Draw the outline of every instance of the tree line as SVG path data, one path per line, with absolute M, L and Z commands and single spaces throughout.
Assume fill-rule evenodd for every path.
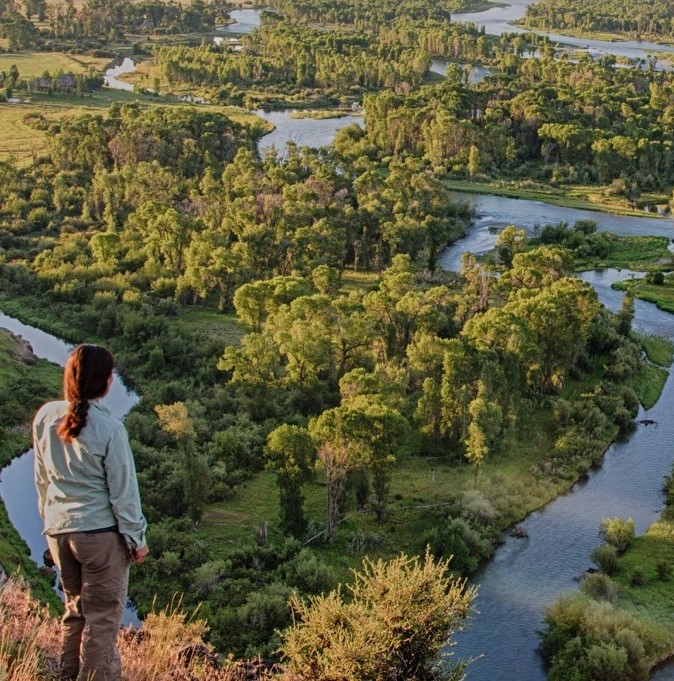
M 631 0 L 627 2 L 623 0 L 599 0 L 590 4 L 579 0 L 565 0 L 561 2 L 550 0 L 541 0 L 528 6 L 522 22 L 525 27 L 549 30 L 558 30 L 571 29 L 585 32 L 598 31 L 635 34 L 639 36 L 649 36 L 655 39 L 674 35 L 674 8 L 669 0 Z
M 611 185 L 607 191 L 633 198 L 642 191 L 656 189 L 668 191 L 674 179 L 672 142 L 674 75 L 649 69 L 618 69 L 612 57 L 595 60 L 585 56 L 578 63 L 554 59 L 549 51 L 541 59 L 523 59 L 513 50 L 498 55 L 498 66 L 490 77 L 475 86 L 465 85 L 458 70 L 439 86 L 424 87 L 407 94 L 386 92 L 365 96 L 366 138 L 387 153 L 405 157 L 409 154 L 426 159 L 435 167 L 446 169 L 458 176 L 502 176 L 540 178 L 560 184 L 592 182 Z
M 193 0 L 189 3 L 144 1 L 136 3 L 128 0 L 88 0 L 77 8 L 71 0 L 48 4 L 43 0 L 25 0 L 20 4 L 14 0 L 4 0 L 0 7 L 0 37 L 7 38 L 10 51 L 31 49 L 54 50 L 70 45 L 76 40 L 76 48 L 91 47 L 103 48 L 108 41 L 124 40 L 126 33 L 164 35 L 171 35 L 179 33 L 212 31 L 218 23 L 225 23 L 229 17 L 227 4 L 219 0 Z M 48 25 L 39 27 L 34 23 L 35 19 Z
M 392 0 L 321 0 L 317 2 L 307 2 L 303 0 L 277 0 L 271 4 L 294 22 L 330 24 L 353 27 L 363 31 L 377 31 L 398 18 L 407 18 L 414 21 L 428 19 L 447 22 L 451 20 L 451 12 L 469 12 L 475 7 L 475 0 L 441 0 L 437 2 L 430 2 L 423 0 L 403 0 L 399 3 Z

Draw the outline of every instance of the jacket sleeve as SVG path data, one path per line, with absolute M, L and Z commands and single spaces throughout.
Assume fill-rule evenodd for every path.
M 133 550 L 143 547 L 146 543 L 145 535 L 147 524 L 142 511 L 135 466 L 126 431 L 121 422 L 113 433 L 108 443 L 105 459 L 105 468 L 111 506 L 117 521 L 119 531 L 124 537 L 129 547 Z

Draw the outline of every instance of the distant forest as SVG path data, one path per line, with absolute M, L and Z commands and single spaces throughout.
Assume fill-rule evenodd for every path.
M 589 3 L 585 0 L 543 0 L 528 7 L 523 23 L 528 28 L 536 28 L 560 30 L 570 29 L 586 31 L 601 31 L 672 37 L 674 33 L 674 3 L 668 0 L 599 0 Z

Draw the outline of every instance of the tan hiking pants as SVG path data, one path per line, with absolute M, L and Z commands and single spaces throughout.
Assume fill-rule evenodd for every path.
M 121 667 L 117 645 L 117 638 L 127 594 L 129 565 L 124 539 L 117 531 L 100 531 L 96 532 L 79 532 L 56 535 L 47 537 L 52 556 L 60 571 L 65 598 L 65 610 L 62 621 L 61 667 L 60 678 L 65 681 L 121 681 Z

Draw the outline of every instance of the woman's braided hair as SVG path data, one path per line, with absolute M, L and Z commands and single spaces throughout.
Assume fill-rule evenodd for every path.
M 98 398 L 104 395 L 107 389 L 108 381 L 114 367 L 114 361 L 110 352 L 102 346 L 87 344 L 82 344 L 75 347 L 69 357 L 64 370 L 64 395 L 69 404 L 67 413 L 57 428 L 57 433 L 64 442 L 71 442 L 81 431 L 86 424 L 89 407 L 89 400 Z

